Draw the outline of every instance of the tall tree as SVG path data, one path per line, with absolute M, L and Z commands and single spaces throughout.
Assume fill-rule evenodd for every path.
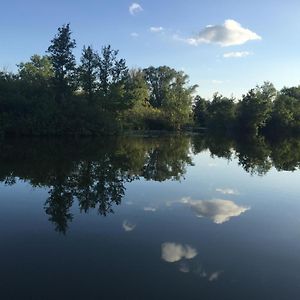
M 99 70 L 99 66 L 100 58 L 97 52 L 94 51 L 90 45 L 86 49 L 85 45 L 82 52 L 81 60 L 81 64 L 79 67 L 79 77 L 80 83 L 84 92 L 86 93 L 90 101 L 92 100 L 93 96 L 99 85 L 97 81 Z
M 157 68 L 153 67 L 150 67 L 144 70 L 149 89 L 150 95 L 149 103 L 155 108 L 161 109 L 165 123 L 169 127 L 176 129 L 180 129 L 183 125 L 188 123 L 191 121 L 192 113 L 192 96 L 197 86 L 188 86 L 189 78 L 184 72 L 179 72 L 166 66 L 162 66 Z
M 62 101 L 70 89 L 74 88 L 74 82 L 73 82 L 75 67 L 76 66 L 75 57 L 72 51 L 76 46 L 75 40 L 71 38 L 70 24 L 66 24 L 59 28 L 56 36 L 51 40 L 51 44 L 47 51 L 49 54 L 50 59 L 53 65 L 54 73 L 55 84 L 57 91 L 56 95 L 58 101 Z
M 197 95 L 194 100 L 193 108 L 194 120 L 197 126 L 200 126 L 205 127 L 207 124 L 207 120 L 208 116 L 207 112 L 208 102 L 207 100 L 198 95 Z
M 118 110 L 118 105 L 119 107 L 125 92 L 124 90 L 125 86 L 124 85 L 126 80 L 128 76 L 128 70 L 125 59 L 118 60 L 117 56 L 119 51 L 112 49 L 110 45 L 109 45 L 102 48 L 102 54 L 100 59 L 99 68 L 100 91 L 104 99 L 105 105 L 106 108 Z

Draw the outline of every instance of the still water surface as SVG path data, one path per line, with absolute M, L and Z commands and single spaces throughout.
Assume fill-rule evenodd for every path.
M 69 141 L 28 140 L 3 142 L 0 147 L 0 299 L 290 299 L 300 299 L 300 173 L 298 169 L 300 160 L 300 140 L 287 140 L 271 145 L 260 139 L 242 145 L 232 141 L 201 137 L 171 136 L 156 138 L 127 137 L 94 141 L 87 140 Z

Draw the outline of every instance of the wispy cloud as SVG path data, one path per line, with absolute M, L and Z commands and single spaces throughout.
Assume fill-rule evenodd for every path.
M 139 34 L 135 32 L 133 32 L 129 35 L 134 38 L 140 37 L 139 36 Z
M 191 259 L 197 256 L 197 250 L 189 245 L 185 245 L 173 243 L 163 243 L 162 246 L 162 259 L 166 261 L 171 263 L 179 261 L 184 258 L 187 259 Z
M 217 281 L 222 273 L 224 272 L 222 271 L 217 271 L 213 273 L 209 276 L 209 280 L 210 282 Z
M 216 191 L 225 195 L 239 195 L 239 192 L 237 190 L 229 188 L 217 188 Z
M 155 212 L 157 209 L 153 207 L 144 207 L 144 211 L 151 212 Z
M 250 55 L 251 55 L 251 53 L 247 51 L 242 51 L 240 52 L 232 52 L 224 53 L 223 56 L 225 58 L 241 58 L 246 57 Z
M 129 11 L 131 15 L 136 15 L 138 13 L 143 11 L 143 9 L 141 5 L 137 3 L 132 3 L 129 8 Z
M 160 26 L 161 27 L 150 27 L 150 31 L 154 33 L 160 32 L 164 31 L 164 28 Z
M 187 38 L 183 38 L 176 35 L 173 36 L 174 39 L 196 46 L 200 44 L 217 44 L 223 47 L 225 47 L 237 45 L 241 45 L 249 41 L 254 40 L 261 40 L 262 38 L 257 34 L 249 29 L 242 27 L 242 25 L 234 20 L 229 19 L 225 21 L 223 25 L 208 25 L 203 29 L 199 33 L 199 34 L 193 37 Z
M 132 231 L 136 228 L 136 224 L 130 223 L 129 221 L 125 220 L 124 221 L 122 225 L 123 229 L 127 232 L 131 232 Z
M 221 84 L 224 82 L 221 80 L 212 80 L 212 82 L 211 80 L 212 84 Z

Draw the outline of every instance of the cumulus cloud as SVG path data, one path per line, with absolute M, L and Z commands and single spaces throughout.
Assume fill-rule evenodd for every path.
M 134 230 L 136 226 L 137 225 L 129 222 L 130 221 L 124 220 L 123 224 L 122 225 L 123 229 L 127 232 L 130 232 Z
M 166 261 L 171 263 L 179 261 L 182 259 L 191 259 L 197 256 L 197 254 L 198 254 L 196 249 L 188 245 L 185 245 L 173 243 L 163 243 L 161 248 L 162 252 L 162 259 Z
M 182 38 L 177 35 L 174 36 L 175 39 L 188 43 L 188 44 L 196 46 L 200 44 L 217 44 L 223 47 L 225 47 L 237 45 L 241 45 L 249 41 L 254 40 L 261 40 L 262 38 L 257 34 L 249 29 L 242 27 L 242 25 L 234 20 L 228 19 L 221 25 L 209 25 L 199 32 L 199 34 L 193 37 L 187 38 Z
M 162 27 L 150 27 L 150 31 L 154 33 L 160 32 L 164 31 L 164 28 Z
M 251 55 L 251 53 L 247 51 L 242 51 L 240 52 L 232 52 L 224 53 L 223 56 L 225 58 L 241 58 L 246 57 L 250 55 Z
M 143 11 L 143 9 L 141 5 L 137 3 L 132 3 L 129 8 L 129 11 L 131 15 L 136 15 L 138 13 Z
M 239 195 L 239 192 L 236 190 L 229 188 L 217 188 L 216 191 L 225 195 Z
M 214 223 L 219 224 L 224 223 L 228 221 L 233 217 L 237 217 L 251 208 L 243 206 L 236 205 L 233 201 L 229 200 L 216 199 L 210 200 L 193 200 L 189 198 L 183 198 L 182 203 L 189 205 L 198 217 L 205 217 L 211 219 Z

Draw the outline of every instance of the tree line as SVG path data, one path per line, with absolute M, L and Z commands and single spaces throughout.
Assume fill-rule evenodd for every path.
M 254 87 L 238 101 L 233 98 L 228 98 L 216 93 L 213 97 L 213 99 L 209 101 L 199 96 L 196 96 L 193 109 L 194 113 L 194 121 L 198 126 L 207 128 L 213 131 L 230 133 L 239 136 L 244 136 L 248 137 L 255 136 L 262 134 L 268 137 L 275 138 L 279 134 L 298 135 L 300 132 L 300 87 L 284 88 L 278 92 L 271 82 L 265 82 L 263 85 Z
M 79 65 L 73 53 L 77 43 L 72 37 L 70 25 L 66 24 L 59 28 L 47 50 L 45 55 L 33 55 L 28 62 L 23 62 L 18 65 L 18 71 L 14 73 L 0 71 L 0 135 L 38 135 L 92 135 L 115 134 L 124 130 L 168 130 L 205 129 L 237 134 L 269 134 L 275 131 L 294 133 L 300 132 L 300 87 L 285 88 L 278 92 L 270 82 L 250 90 L 240 101 L 217 94 L 208 100 L 194 94 L 198 86 L 189 84 L 189 77 L 185 73 L 166 66 L 155 67 L 151 66 L 145 69 L 129 69 L 124 58 L 119 58 L 119 52 L 109 45 L 102 48 L 100 52 L 89 46 L 83 47 Z

